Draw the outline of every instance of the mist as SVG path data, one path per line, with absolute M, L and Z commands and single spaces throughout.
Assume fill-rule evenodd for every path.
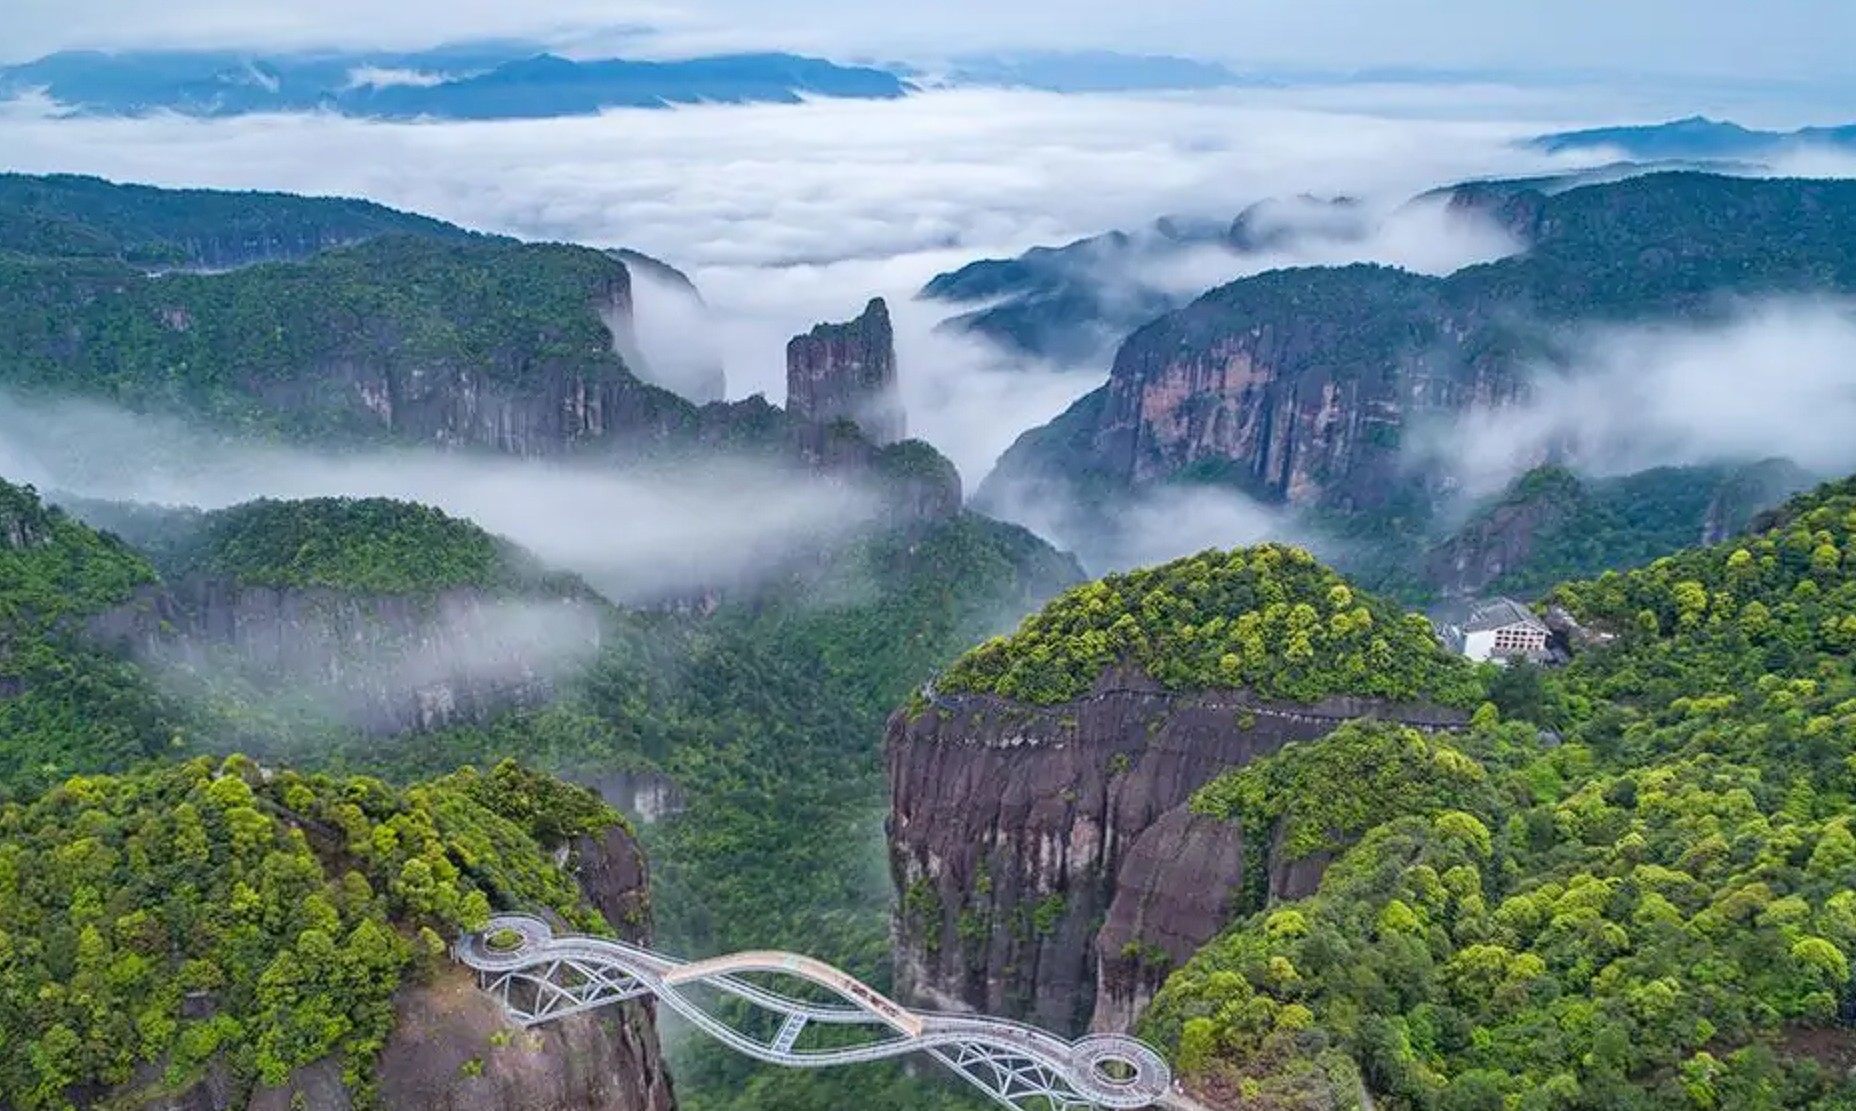
M 715 335 L 716 321 L 706 302 L 694 288 L 677 281 L 648 264 L 628 259 L 634 320 L 631 336 L 620 338 L 621 353 L 638 376 L 699 404 L 724 399 L 727 395 L 724 356 Z
M 170 692 L 207 706 L 229 689 L 241 703 L 276 717 L 279 742 L 288 744 L 302 724 L 337 727 L 375 736 L 438 728 L 513 707 L 536 706 L 593 660 L 601 645 L 605 614 L 583 599 L 485 599 L 466 592 L 445 593 L 429 600 L 322 596 L 311 590 L 304 604 L 281 604 L 275 593 L 258 587 L 230 595 L 217 593 L 203 604 L 216 612 L 215 630 L 187 627 L 129 645 L 132 655 Z
M 1705 325 L 1664 324 L 1585 331 L 1570 340 L 1558 365 L 1535 368 L 1530 396 L 1517 406 L 1477 409 L 1443 426 L 1417 430 L 1414 461 L 1441 463 L 1459 476 L 1466 494 L 1491 494 L 1535 466 L 1552 460 L 1594 476 L 1632 473 L 1658 466 L 1755 461 L 1779 454 L 1818 474 L 1856 472 L 1856 318 L 1849 305 L 1818 300 L 1741 305 L 1725 320 Z
M 1397 115 L 1378 114 L 1383 96 L 1260 90 L 1177 97 L 954 89 L 888 102 L 821 100 L 798 105 L 708 106 L 517 122 L 388 123 L 309 115 L 204 120 L 157 116 L 139 120 L 60 118 L 43 104 L 0 105 L 0 149 L 10 170 L 89 173 L 162 185 L 268 189 L 360 196 L 500 234 L 640 250 L 689 273 L 704 305 L 633 264 L 640 374 L 694 400 L 712 398 L 718 349 L 729 395 L 783 401 L 785 340 L 819 322 L 853 316 L 872 295 L 887 297 L 897 324 L 902 387 L 911 429 L 951 457 L 972 489 L 1015 436 L 1045 421 L 1106 376 L 1113 344 L 1075 366 L 1030 363 L 933 331 L 941 317 L 911 308 L 912 295 L 934 274 L 975 260 L 1147 223 L 1166 212 L 1226 220 L 1259 199 L 1310 193 L 1375 197 L 1385 213 L 1422 190 L 1469 176 L 1548 170 L 1568 163 L 1514 147 L 1513 139 L 1592 111 L 1578 96 L 1532 93 L 1478 98 L 1491 110 L 1468 119 L 1444 97 L 1394 104 Z M 1439 269 L 1495 250 L 1457 235 L 1389 224 L 1380 236 L 1314 253 L 1253 260 L 1196 259 L 1147 278 L 1191 295 L 1265 265 L 1366 258 Z
M 216 509 L 262 497 L 379 496 L 430 504 L 515 541 L 552 566 L 576 573 L 616 601 L 650 602 L 716 586 L 746 586 L 783 572 L 789 559 L 870 527 L 879 507 L 874 494 L 846 482 L 778 469 L 761 460 L 718 458 L 651 471 L 620 471 L 592 462 L 526 460 L 430 450 L 378 449 L 337 453 L 240 441 L 174 421 L 87 402 L 43 402 L 0 396 L 0 476 L 86 497 Z

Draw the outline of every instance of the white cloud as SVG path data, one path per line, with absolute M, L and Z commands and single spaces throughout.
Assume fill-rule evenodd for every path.
M 926 278 L 974 259 L 1144 224 L 1165 212 L 1229 219 L 1255 200 L 1306 193 L 1359 196 L 1372 214 L 1389 214 L 1363 242 L 1325 241 L 1283 256 L 1235 264 L 1218 255 L 1195 256 L 1157 278 L 1189 293 L 1265 265 L 1374 259 L 1436 272 L 1502 251 L 1498 236 L 1448 225 L 1436 209 L 1397 210 L 1414 193 L 1464 177 L 1537 172 L 1576 165 L 1515 149 L 1513 138 L 1603 117 L 1588 91 L 1566 94 L 1496 88 L 1479 90 L 1473 116 L 1451 106 L 1450 91 L 1404 85 L 1394 98 L 1375 89 L 1248 91 L 1188 96 L 1061 96 L 1028 92 L 941 91 L 896 102 L 820 101 L 797 106 L 695 107 L 544 121 L 425 124 L 367 122 L 320 115 L 228 119 L 71 120 L 46 117 L 43 104 L 0 107 L 0 147 L 7 168 L 33 172 L 88 172 L 149 183 L 358 195 L 497 232 L 638 248 L 690 271 L 711 306 L 708 317 L 640 299 L 640 345 L 687 360 L 719 347 L 735 398 L 758 392 L 783 401 L 785 339 L 823 320 L 845 320 L 872 295 L 888 296 L 898 325 L 902 382 L 912 428 L 956 459 L 971 490 L 1017 433 L 1043 422 L 1107 375 L 1107 358 L 1070 368 L 1020 367 L 977 344 L 932 332 L 940 307 L 909 302 Z
M 0 146 L 9 169 L 90 173 L 152 183 L 358 195 L 496 232 L 642 249 L 692 273 L 712 311 L 706 322 L 642 291 L 639 342 L 690 362 L 711 339 L 723 350 L 732 397 L 760 392 L 783 401 L 785 341 L 818 321 L 845 319 L 874 294 L 889 297 L 902 335 L 902 378 L 914 428 L 953 456 L 972 487 L 1016 433 L 1053 415 L 1107 371 L 1107 363 L 1024 373 L 982 348 L 931 333 L 935 313 L 913 311 L 909 299 L 929 276 L 972 260 L 1141 224 L 1164 212 L 1203 213 L 1227 220 L 1258 198 L 1310 191 L 1371 196 L 1385 208 L 1443 180 L 1549 164 L 1508 146 L 1529 124 L 1383 117 L 1303 109 L 1287 94 L 1192 97 L 1066 97 L 1040 93 L 955 91 L 890 102 L 821 101 L 798 106 L 697 107 L 668 111 L 617 111 L 596 118 L 490 123 L 390 124 L 316 115 L 217 120 L 56 120 L 25 104 L 0 114 Z M 1204 274 L 1175 278 L 1208 286 L 1243 271 L 1220 264 Z M 682 368 L 664 374 L 679 389 Z
M 1807 302 L 1745 307 L 1730 320 L 1706 327 L 1657 325 L 1590 332 L 1571 341 L 1562 367 L 1539 368 L 1529 400 L 1506 408 L 1477 410 L 1419 438 L 1419 456 L 1450 464 L 1471 493 L 1488 493 L 1552 457 L 1594 475 L 1628 473 L 1658 466 L 1758 460 L 1781 454 L 1813 471 L 1830 474 L 1856 471 L 1856 319 L 1847 305 Z
M 350 71 L 347 88 L 434 87 L 452 79 L 452 75 L 407 69 L 394 69 L 371 66 L 363 66 Z
M 867 493 L 844 483 L 770 468 L 764 463 L 717 458 L 665 472 L 618 472 L 598 465 L 518 460 L 407 449 L 327 454 L 294 448 L 234 442 L 169 422 L 82 401 L 47 404 L 0 397 L 0 476 L 88 497 L 219 508 L 262 497 L 381 496 L 434 505 L 517 542 L 553 566 L 579 573 L 596 587 L 620 600 L 646 600 L 705 587 L 747 583 L 784 571 L 786 558 L 867 527 L 877 504 Z

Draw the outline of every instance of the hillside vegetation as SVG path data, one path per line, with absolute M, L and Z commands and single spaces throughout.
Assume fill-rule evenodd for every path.
M 1206 788 L 1199 809 L 1250 823 L 1286 822 L 1291 843 L 1305 849 L 1353 841 L 1314 897 L 1247 916 L 1172 977 L 1148 1016 L 1146 1031 L 1172 1048 L 1182 1069 L 1203 1091 L 1281 1109 L 1351 1105 L 1361 1081 L 1390 1109 L 1823 1109 L 1851 1107 L 1850 954 L 1856 951 L 1856 837 L 1850 829 L 1856 735 L 1856 484 L 1842 483 L 1791 502 L 1761 535 L 1560 588 L 1554 597 L 1616 642 L 1586 652 L 1561 674 L 1515 673 L 1497 687 L 1515 722 L 1484 709 L 1473 731 L 1447 744 L 1377 732 L 1336 736 L 1342 746 L 1390 745 L 1365 776 L 1311 748 L 1290 750 Z M 1419 777 L 1393 770 L 1411 760 L 1434 771 Z
M 434 783 L 397 790 L 375 780 L 272 773 L 235 756 L 219 765 L 202 759 L 130 776 L 74 778 L 30 803 L 0 807 L 0 1077 L 0 1103 L 27 1111 L 85 1105 L 104 1089 L 130 1085 L 144 1097 L 183 1090 L 212 1066 L 227 1068 L 240 1086 L 281 1084 L 293 1070 L 336 1054 L 348 1085 L 367 1099 L 372 1063 L 392 1031 L 394 990 L 445 958 L 446 938 L 482 924 L 494 906 L 546 907 L 583 930 L 604 931 L 604 924 L 546 852 L 574 834 L 601 830 L 619 819 L 589 795 L 505 765 L 486 777 L 468 769 Z
M 138 267 L 221 267 L 268 259 L 305 256 L 323 248 L 394 234 L 465 240 L 471 234 L 443 222 L 352 199 L 304 197 L 278 193 L 167 189 L 111 182 L 87 176 L 0 174 L 0 252 L 55 256 L 116 258 Z
M 0 481 L 0 739 L 0 798 L 10 790 L 46 786 L 73 772 L 118 768 L 170 750 L 184 728 L 185 716 L 133 666 L 84 646 L 76 632 L 81 619 L 129 599 L 137 587 L 156 581 L 149 562 L 113 538 L 96 532 L 43 502 L 33 489 Z
M 291 501 L 263 499 L 202 516 L 173 560 L 178 569 L 228 577 L 245 584 L 284 587 L 321 587 L 376 594 L 420 594 L 464 587 L 492 590 L 511 588 L 542 577 L 532 557 L 474 524 L 428 506 L 382 498 L 317 498 Z
M 1240 686 L 1267 697 L 1309 702 L 1339 694 L 1468 706 L 1482 697 L 1475 670 L 1440 648 L 1427 621 L 1357 590 L 1302 549 L 1270 544 L 1227 553 L 1212 551 L 1161 566 L 1112 576 L 1068 591 L 1027 620 L 1013 634 L 991 640 L 963 656 L 936 684 L 945 692 L 985 692 L 1039 704 L 1055 704 L 1082 696 L 1113 666 L 1132 666 L 1175 691 Z

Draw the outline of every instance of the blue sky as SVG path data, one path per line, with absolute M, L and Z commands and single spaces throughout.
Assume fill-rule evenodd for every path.
M 1388 65 L 1509 70 L 1585 70 L 1743 80 L 1841 81 L 1849 43 L 1856 42 L 1856 6 L 1841 0 L 1146 0 L 639 0 L 289 0 L 0 0 L 6 32 L 0 53 L 12 61 L 61 48 L 88 46 L 420 46 L 441 38 L 526 36 L 641 52 L 677 54 L 704 50 L 781 47 L 848 57 L 926 59 L 954 52 L 1003 48 L 1108 49 L 1183 53 L 1260 66 L 1338 68 Z M 627 25 L 658 29 L 644 38 L 610 33 Z

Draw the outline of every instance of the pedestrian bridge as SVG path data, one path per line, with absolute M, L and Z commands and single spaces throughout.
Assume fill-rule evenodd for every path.
M 657 998 L 701 1030 L 742 1054 L 775 1065 L 812 1068 L 876 1061 L 918 1053 L 931 1056 L 1012 1111 L 1113 1111 L 1169 1102 L 1172 1087 L 1169 1067 L 1156 1051 L 1134 1038 L 1100 1034 L 1072 1042 L 1023 1024 L 977 1016 L 915 1012 L 893 1002 L 846 973 L 820 961 L 790 953 L 749 952 L 689 963 L 614 940 L 554 933 L 548 924 L 530 916 L 506 915 L 456 943 L 454 956 L 478 974 L 480 986 L 497 998 L 513 1021 L 526 1027 L 647 995 Z M 765 985 L 773 976 L 801 981 L 837 1001 L 795 998 Z M 741 1001 L 726 1021 L 712 1004 L 725 998 Z

